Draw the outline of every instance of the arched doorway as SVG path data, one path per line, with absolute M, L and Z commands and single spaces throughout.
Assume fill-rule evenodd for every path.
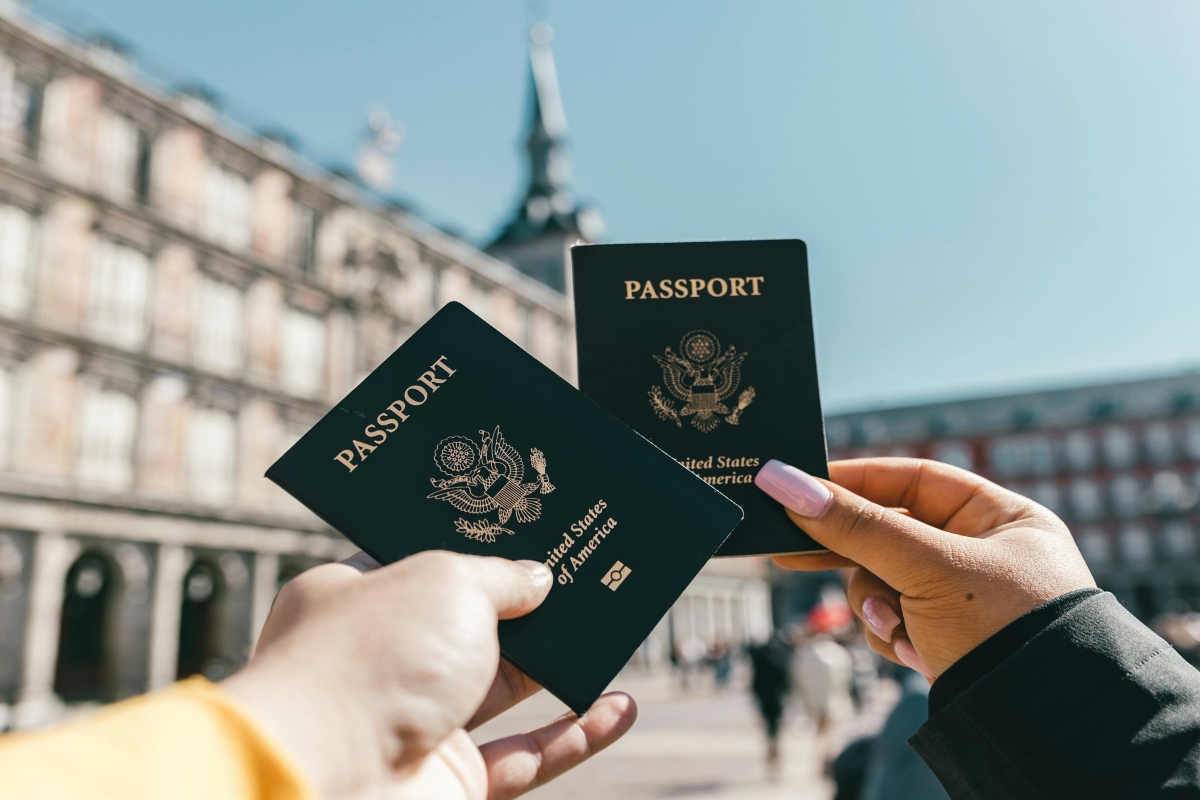
M 68 702 L 111 700 L 112 674 L 110 652 L 110 634 L 113 600 L 117 592 L 117 574 L 111 563 L 99 552 L 86 552 L 73 563 L 66 576 L 60 626 L 54 688 L 59 697 Z
M 223 678 L 230 670 L 226 663 L 221 625 L 221 607 L 225 592 L 224 582 L 219 568 L 206 560 L 196 561 L 184 577 L 183 585 L 177 668 L 177 677 L 181 679 L 201 673 L 213 680 Z

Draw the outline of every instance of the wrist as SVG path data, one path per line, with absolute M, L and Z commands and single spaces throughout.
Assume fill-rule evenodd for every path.
M 280 744 L 317 790 L 320 797 L 351 796 L 363 787 L 375 783 L 386 769 L 379 728 L 363 703 L 353 696 L 342 676 L 319 676 L 320 667 L 311 663 L 301 670 L 283 660 L 266 658 L 255 661 L 220 684 L 220 688 L 250 715 Z

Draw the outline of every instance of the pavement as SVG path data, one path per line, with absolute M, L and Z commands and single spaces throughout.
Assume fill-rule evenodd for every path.
M 617 798 L 624 800 L 785 800 L 830 800 L 834 787 L 822 776 L 813 727 L 801 714 L 790 713 L 781 737 L 781 768 L 774 780 L 767 772 L 765 754 L 767 741 L 742 673 L 723 691 L 718 691 L 707 677 L 693 681 L 689 691 L 681 690 L 678 679 L 666 672 L 650 674 L 629 669 L 615 680 L 611 689 L 625 691 L 638 701 L 639 717 L 632 730 L 614 745 L 546 786 L 525 796 L 535 800 L 593 800 Z M 480 742 L 543 725 L 566 711 L 564 706 L 544 691 L 474 732 Z

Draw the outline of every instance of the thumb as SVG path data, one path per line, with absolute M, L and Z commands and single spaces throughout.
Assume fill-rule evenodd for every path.
M 895 589 L 903 593 L 915 577 L 935 564 L 945 562 L 954 544 L 952 536 L 906 515 L 871 502 L 840 486 L 814 477 L 792 466 L 772 459 L 759 470 L 754 483 L 772 498 L 784 505 L 793 521 L 816 541 L 835 553 L 847 557 L 881 578 Z
M 542 603 L 553 585 L 551 570 L 540 562 L 528 560 L 513 561 L 495 557 L 463 557 L 469 559 L 471 569 L 477 573 L 475 583 L 491 601 L 499 619 L 510 619 L 528 614 Z

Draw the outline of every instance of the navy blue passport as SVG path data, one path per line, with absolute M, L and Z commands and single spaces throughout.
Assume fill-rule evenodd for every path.
M 746 517 L 716 554 L 721 557 L 819 551 L 823 549 L 790 521 L 782 507 L 754 486 L 752 477 L 767 460 L 779 459 L 820 477 L 827 477 L 827 455 L 817 373 L 805 243 L 797 239 L 653 244 L 585 245 L 571 249 L 580 390 L 743 507 Z
M 463 306 L 451 302 L 424 325 L 268 469 L 267 476 L 384 565 L 429 549 L 542 561 L 552 569 L 556 581 L 546 601 L 528 616 L 499 623 L 502 654 L 579 714 L 591 706 L 741 519 L 742 509 L 593 402 Z

